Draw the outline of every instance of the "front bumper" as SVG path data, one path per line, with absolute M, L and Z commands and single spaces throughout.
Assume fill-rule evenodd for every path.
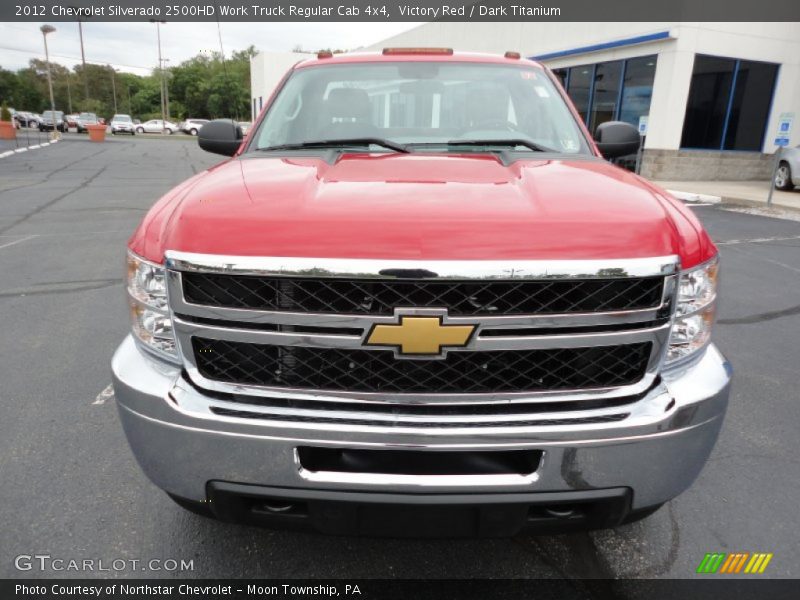
M 661 382 L 628 409 L 631 415 L 621 422 L 516 428 L 512 430 L 484 429 L 395 430 L 391 427 L 245 419 L 198 412 L 191 408 L 214 399 L 185 383 L 179 367 L 167 365 L 143 354 L 130 336 L 119 347 L 112 361 L 114 389 L 122 424 L 136 458 L 149 479 L 170 494 L 205 503 L 219 482 L 256 485 L 291 497 L 312 495 L 315 499 L 347 501 L 347 494 L 374 494 L 373 498 L 389 495 L 397 503 L 443 502 L 443 498 L 475 495 L 488 502 L 506 497 L 536 498 L 536 494 L 588 492 L 628 489 L 631 510 L 654 506 L 674 498 L 692 483 L 704 466 L 718 435 L 727 405 L 732 370 L 729 363 L 712 344 L 694 363 L 663 374 Z M 537 450 L 544 453 L 533 477 L 378 476 L 348 473 L 341 475 L 306 472 L 298 462 L 298 446 L 358 449 L 413 449 L 418 451 Z

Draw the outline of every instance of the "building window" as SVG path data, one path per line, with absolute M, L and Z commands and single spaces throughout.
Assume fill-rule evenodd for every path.
M 725 142 L 725 150 L 752 150 L 761 151 L 772 101 L 772 96 L 778 72 L 778 64 L 749 61 L 739 61 L 735 87 L 732 99 Z
M 594 132 L 597 126 L 605 122 L 615 120 L 620 98 L 620 88 L 623 65 L 622 61 L 598 63 L 595 68 L 594 84 L 589 122 L 589 131 Z
M 748 61 L 696 54 L 694 64 L 681 141 L 682 148 L 726 150 L 761 151 L 778 70 L 778 64 Z
M 657 56 L 647 56 L 628 60 L 625 65 L 622 95 L 619 111 L 617 119 L 631 124 L 638 127 L 640 117 L 649 115 L 649 112 L 652 96 Z
M 570 68 L 569 83 L 567 91 L 582 119 L 586 122 L 591 102 L 591 95 L 594 66 L 590 65 Z
M 581 116 L 591 131 L 595 130 L 598 125 L 611 120 L 622 120 L 638 126 L 640 116 L 647 116 L 649 112 L 657 61 L 656 54 L 622 61 L 614 61 L 552 70 L 554 74 L 560 79 Z
M 735 65 L 735 60 L 697 55 L 695 59 L 682 135 L 681 146 L 693 148 L 722 149 L 722 136 Z

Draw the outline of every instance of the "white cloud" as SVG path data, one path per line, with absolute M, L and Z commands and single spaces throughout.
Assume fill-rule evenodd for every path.
M 272 51 L 289 51 L 297 45 L 312 51 L 321 48 L 353 49 L 374 43 L 418 25 L 417 23 L 246 23 L 221 23 L 222 40 L 226 55 L 235 50 L 241 50 L 252 44 L 259 50 Z M 88 21 L 83 26 L 86 61 L 92 63 L 111 64 L 120 70 L 146 75 L 158 62 L 156 28 L 152 23 L 113 23 Z M 216 23 L 171 22 L 161 26 L 162 55 L 175 65 L 203 51 L 219 51 L 219 39 Z M 44 58 L 44 47 L 38 23 L 0 23 L 0 64 L 3 68 L 15 70 L 26 66 L 31 58 Z M 77 22 L 55 22 L 57 31 L 47 36 L 51 60 L 70 67 L 80 63 L 80 43 Z

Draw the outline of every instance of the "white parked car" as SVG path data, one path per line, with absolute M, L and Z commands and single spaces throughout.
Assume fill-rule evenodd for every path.
M 793 148 L 785 148 L 781 151 L 779 166 L 775 176 L 774 184 L 777 189 L 787 191 L 793 190 L 795 186 L 800 186 L 800 145 Z
M 128 133 L 132 135 L 135 135 L 133 120 L 128 114 L 115 114 L 110 123 L 110 129 L 112 134 L 115 135 L 118 133 Z
M 178 131 L 178 126 L 174 123 L 168 121 L 164 121 L 160 119 L 153 119 L 137 125 L 135 131 L 137 133 L 160 133 L 165 130 L 168 134 L 172 134 Z

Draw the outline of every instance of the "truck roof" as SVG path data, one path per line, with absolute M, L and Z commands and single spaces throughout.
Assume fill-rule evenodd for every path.
M 333 64 L 396 62 L 464 62 L 530 66 L 541 67 L 540 63 L 523 57 L 509 57 L 508 55 L 520 56 L 517 52 L 510 52 L 505 55 L 469 52 L 458 52 L 443 48 L 386 48 L 380 52 L 360 52 L 333 54 L 320 52 L 315 58 L 310 58 L 299 62 L 295 65 L 294 69 Z

